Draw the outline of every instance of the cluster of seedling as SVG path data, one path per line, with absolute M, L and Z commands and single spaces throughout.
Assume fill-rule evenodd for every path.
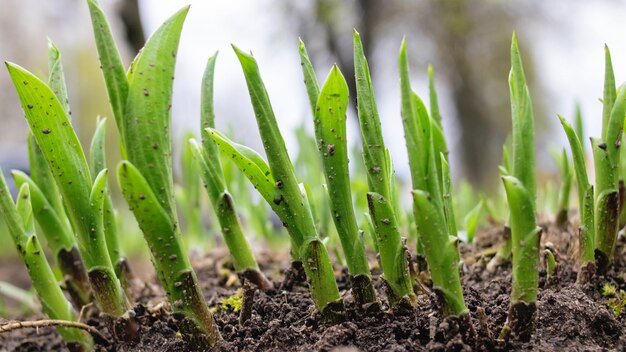
M 292 271 L 304 270 L 315 307 L 330 322 L 341 321 L 344 309 L 327 246 L 337 237 L 344 253 L 334 252 L 338 261 L 348 267 L 353 297 L 361 310 L 381 302 L 373 283 L 367 248 L 376 251 L 389 305 L 418 304 L 417 295 L 424 286 L 415 284 L 417 277 L 403 233 L 417 240 L 416 252 L 426 262 L 418 269 L 428 273 L 433 289 L 441 300 L 443 316 L 457 318 L 470 337 L 472 330 L 460 280 L 462 265 L 448 157 L 432 68 L 429 68 L 429 109 L 411 87 L 406 42 L 402 42 L 398 59 L 401 94 L 401 116 L 410 164 L 413 213 L 403 211 L 389 151 L 385 146 L 371 78 L 359 34 L 354 31 L 354 64 L 357 108 L 362 144 L 363 165 L 357 176 L 365 175 L 366 182 L 349 177 L 346 114 L 350 100 L 347 82 L 335 65 L 321 87 L 302 41 L 299 48 L 306 91 L 308 95 L 317 156 L 311 157 L 309 181 L 324 183 L 321 197 L 302 181 L 289 157 L 255 58 L 233 46 L 242 67 L 267 159 L 245 146 L 236 143 L 215 129 L 213 86 L 217 54 L 209 58 L 202 82 L 201 141 L 187 140 L 182 151 L 184 190 L 178 200 L 184 209 L 187 232 L 203 236 L 199 178 L 203 182 L 236 272 L 263 291 L 271 286 L 257 264 L 239 217 L 247 211 L 259 213 L 256 228 L 269 237 L 273 230 L 267 219 L 266 204 L 284 225 L 291 241 Z M 0 210 L 31 277 L 45 313 L 53 319 L 76 321 L 78 311 L 93 300 L 101 313 L 114 318 L 128 316 L 130 271 L 119 246 L 118 222 L 108 188 L 104 138 L 106 119 L 99 119 L 87 160 L 73 128 L 59 51 L 51 42 L 49 48 L 50 75 L 47 83 L 15 64 L 6 63 L 31 130 L 28 140 L 31 175 L 16 171 L 12 173 L 20 192 L 14 204 L 4 178 L 0 178 Z M 154 33 L 126 72 L 104 15 L 95 0 L 88 0 L 96 43 L 117 130 L 122 159 L 117 169 L 118 184 L 145 237 L 155 269 L 173 310 L 181 317 L 181 332 L 197 344 L 214 347 L 221 338 L 182 243 L 173 179 L 170 117 L 173 75 L 179 38 L 188 9 L 179 10 Z M 501 174 L 510 210 L 506 227 L 510 235 L 489 265 L 490 270 L 509 259 L 513 264 L 510 316 L 500 336 L 528 339 L 532 331 L 537 299 L 541 228 L 537 226 L 534 134 L 532 106 L 516 38 L 512 36 L 510 83 L 512 126 L 511 148 L 505 148 Z M 616 90 L 609 52 L 607 48 L 602 137 L 591 139 L 596 175 L 595 188 L 587 179 L 581 127 L 573 128 L 564 118 L 559 117 L 571 146 L 580 211 L 578 279 L 582 284 L 609 267 L 621 221 L 626 218 L 619 187 L 626 171 L 620 150 L 626 105 L 626 88 Z M 229 168 L 232 160 L 265 202 L 238 207 L 228 188 L 247 189 Z M 567 154 L 563 152 L 558 224 L 566 224 L 572 179 Z M 65 327 L 58 330 L 68 344 L 79 350 L 91 350 L 94 342 L 86 332 Z M 481 215 L 490 203 L 483 199 L 463 218 L 468 241 L 472 241 Z M 62 286 L 58 283 L 40 245 L 36 231 L 46 239 L 53 261 L 63 275 Z M 554 273 L 554 254 L 547 248 L 546 259 L 549 274 Z M 131 318 L 124 333 L 133 335 Z

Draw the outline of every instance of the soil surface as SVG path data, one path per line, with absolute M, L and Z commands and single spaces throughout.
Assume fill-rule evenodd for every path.
M 535 332 L 528 343 L 498 340 L 500 331 L 506 320 L 509 304 L 511 273 L 510 266 L 502 266 L 493 274 L 484 269 L 504 233 L 499 226 L 487 231 L 479 232 L 473 245 L 461 245 L 464 262 L 462 281 L 466 300 L 476 335 L 475 342 L 464 341 L 455 321 L 442 318 L 436 296 L 428 288 L 428 277 L 423 272 L 420 276 L 424 284 L 419 294 L 417 307 L 402 305 L 389 309 L 378 269 L 373 269 L 374 280 L 382 305 L 364 312 L 356 308 L 349 289 L 350 284 L 346 269 L 337 268 L 336 276 L 346 307 L 344 322 L 333 325 L 325 322 L 315 310 L 304 283 L 287 290 L 280 289 L 284 273 L 290 266 L 288 256 L 265 252 L 259 256 L 261 268 L 274 284 L 274 288 L 255 294 L 250 318 L 241 324 L 239 314 L 222 301 L 237 294 L 242 286 L 223 252 L 214 252 L 205 258 L 195 260 L 194 265 L 208 303 L 214 310 L 217 323 L 224 339 L 219 351 L 376 351 L 493 351 L 518 350 L 541 351 L 589 351 L 626 350 L 626 314 L 615 315 L 607 303 L 610 298 L 602 294 L 602 286 L 608 282 L 618 290 L 625 289 L 626 253 L 623 238 L 619 241 L 615 263 L 607 274 L 582 287 L 575 284 L 576 274 L 577 236 L 573 226 L 563 230 L 545 221 L 542 245 L 553 249 L 558 262 L 556 274 L 548 279 L 542 263 Z M 103 320 L 92 314 L 85 322 L 97 327 L 109 340 L 98 342 L 97 351 L 186 351 L 190 349 L 178 332 L 178 322 L 170 311 L 157 281 L 136 283 L 133 289 L 135 303 L 134 314 L 140 330 L 133 341 L 115 341 Z M 18 330 L 0 335 L 0 351 L 67 351 L 54 328 Z M 42 317 L 34 316 L 23 320 L 35 320 Z

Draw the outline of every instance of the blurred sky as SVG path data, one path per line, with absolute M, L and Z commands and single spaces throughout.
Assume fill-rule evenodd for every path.
M 234 43 L 242 49 L 251 50 L 257 59 L 278 120 L 289 148 L 297 151 L 297 142 L 292 130 L 304 121 L 312 131 L 308 103 L 302 80 L 297 49 L 298 33 L 286 24 L 289 20 L 281 1 L 262 0 L 252 1 L 184 1 L 140 0 L 141 14 L 146 34 L 152 33 L 158 25 L 183 5 L 192 4 L 183 32 L 178 56 L 173 105 L 173 130 L 177 138 L 186 130 L 199 131 L 200 83 L 207 57 L 220 50 L 216 75 L 215 102 L 218 128 L 225 129 L 230 125 L 236 140 L 262 151 L 243 75 L 230 45 Z M 541 83 L 548 94 L 546 112 L 553 128 L 549 143 L 564 145 L 565 137 L 556 123 L 556 113 L 561 113 L 571 119 L 575 101 L 581 102 L 588 134 L 598 135 L 600 130 L 602 85 L 604 65 L 603 43 L 611 48 L 617 83 L 626 80 L 626 20 L 626 6 L 624 1 L 576 1 L 560 0 L 541 3 L 542 15 L 547 21 L 529 21 L 518 28 L 518 34 L 533 45 L 520 48 L 534 56 Z M 1 0 L 5 11 L 0 16 L 0 57 L 20 63 L 37 73 L 45 72 L 45 38 L 47 34 L 57 41 L 62 52 L 66 53 L 64 61 L 73 109 L 80 119 L 91 118 L 92 110 L 72 99 L 94 84 L 100 85 L 93 93 L 102 94 L 103 88 L 101 78 L 88 76 L 79 70 L 97 65 L 87 7 L 84 1 L 68 0 L 41 1 L 35 0 Z M 377 95 L 384 133 L 399 175 L 407 176 L 408 166 L 400 117 L 400 98 L 396 62 L 397 51 L 402 35 L 407 34 L 408 46 L 419 48 L 420 43 L 410 33 L 398 33 L 372 53 L 381 62 L 389 62 L 374 71 L 373 83 Z M 8 104 L 1 109 L 5 116 L 0 117 L 0 166 L 6 168 L 8 158 L 25 158 L 26 123 L 16 111 L 19 105 L 6 73 L 0 74 L 0 104 Z M 412 67 L 413 85 L 421 96 L 427 97 L 425 67 Z M 452 150 L 452 171 L 455 163 L 454 150 L 463 147 L 456 144 L 455 124 L 448 119 L 445 128 Z M 444 118 L 451 115 L 448 90 L 439 84 L 441 108 Z M 314 62 L 319 78 L 323 82 L 332 62 Z M 356 119 L 350 118 L 349 131 L 358 134 Z M 539 150 L 537 156 L 549 165 L 548 153 Z M 110 18 L 111 1 L 101 0 Z M 90 55 L 72 48 L 78 42 Z M 93 60 L 88 64 L 79 64 L 79 59 L 87 57 Z M 38 20 L 45 20 L 47 25 L 37 25 Z M 82 132 L 87 138 L 92 131 Z

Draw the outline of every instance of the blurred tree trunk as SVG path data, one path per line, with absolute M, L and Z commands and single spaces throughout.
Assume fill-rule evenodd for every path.
M 140 15 L 138 0 L 122 0 L 119 5 L 118 14 L 124 27 L 125 34 L 125 38 L 128 44 L 133 50 L 133 54 L 137 53 L 145 45 L 145 36 Z

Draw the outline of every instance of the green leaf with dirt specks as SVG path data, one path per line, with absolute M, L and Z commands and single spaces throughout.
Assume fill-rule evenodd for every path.
M 197 327 L 207 334 L 209 345 L 214 346 L 221 338 L 213 319 L 200 290 L 197 280 L 180 240 L 180 232 L 170 215 L 161 205 L 151 186 L 134 165 L 127 161 L 122 161 L 118 168 L 118 181 L 124 197 L 138 222 L 150 249 L 159 280 L 164 286 L 168 299 L 172 303 L 173 311 L 182 313 L 195 322 Z
M 273 201 L 284 207 L 287 218 L 282 219 L 288 228 L 294 247 L 292 252 L 299 253 L 294 256 L 296 260 L 301 259 L 308 277 L 312 281 L 310 285 L 310 291 L 316 306 L 325 316 L 329 317 L 333 315 L 326 308 L 330 302 L 328 298 L 333 297 L 332 301 L 338 301 L 339 293 L 332 271 L 323 271 L 313 272 L 313 268 L 326 268 L 330 263 L 326 249 L 320 241 L 309 204 L 301 193 L 298 180 L 276 120 L 271 103 L 261 76 L 256 60 L 233 45 L 234 50 L 239 60 L 243 70 L 262 141 L 268 158 L 268 164 L 275 182 L 279 197 Z M 302 246 L 313 242 L 321 244 L 312 252 Z M 310 254 L 310 257 L 303 257 Z
M 522 211 L 512 211 L 510 217 L 511 239 L 513 256 L 512 257 L 512 274 L 513 278 L 512 282 L 511 305 L 521 302 L 528 304 L 536 302 L 538 286 L 539 242 L 541 228 L 537 226 L 534 213 L 526 210 L 534 208 L 534 198 L 526 189 L 521 181 L 512 176 L 503 176 L 502 178 L 505 188 L 510 209 L 518 209 Z
M 29 72 L 17 65 L 7 62 L 8 69 L 17 91 L 30 128 L 42 152 L 46 159 L 58 186 L 63 196 L 72 224 L 81 235 L 86 243 L 91 215 L 89 213 L 89 196 L 91 188 L 91 177 L 84 154 L 77 137 L 58 99 L 47 85 Z M 91 259 L 89 255 L 85 254 L 87 263 Z
M 372 192 L 368 192 L 367 197 L 369 210 L 371 215 L 371 219 L 377 238 L 380 258 L 380 262 L 383 273 L 383 277 L 391 289 L 392 296 L 390 300 L 394 304 L 403 297 L 408 297 L 412 303 L 416 303 L 416 298 L 413 289 L 407 262 L 405 250 L 400 236 L 397 222 L 395 218 L 392 206 L 382 195 Z
M 316 76 L 315 71 L 309 58 L 307 50 L 303 41 L 299 38 L 299 54 L 301 62 L 302 70 L 304 78 L 304 82 L 309 100 L 311 110 L 313 114 L 315 114 L 316 106 L 317 101 L 320 94 L 320 89 L 318 81 Z
M 386 159 L 386 150 L 382 134 L 381 125 L 376 102 L 368 64 L 364 52 L 363 46 L 358 32 L 354 29 L 353 33 L 354 49 L 354 60 L 356 84 L 357 96 L 357 107 L 363 146 L 363 156 L 366 167 L 368 171 L 367 178 L 370 191 L 378 193 L 386 198 L 391 198 L 391 189 L 389 177 L 390 173 Z
M 61 193 L 76 236 L 80 253 L 89 272 L 102 279 L 103 289 L 94 291 L 98 304 L 104 312 L 117 316 L 121 315 L 126 309 L 126 301 L 114 273 L 101 229 L 94 228 L 102 223 L 100 213 L 93 213 L 90 204 L 90 195 L 92 188 L 90 173 L 82 148 L 63 108 L 53 91 L 42 81 L 18 65 L 7 63 L 7 67 L 16 89 L 32 133 L 46 160 Z
M 444 312 L 446 316 L 450 315 L 454 316 L 466 313 L 468 311 L 465 304 L 457 267 L 458 263 L 458 252 L 456 238 L 448 235 L 448 229 L 445 225 L 442 209 L 436 207 L 429 193 L 419 190 L 413 190 L 414 210 L 419 234 L 429 234 L 421 237 L 427 256 L 428 264 L 431 269 L 431 274 L 434 288 L 441 293 L 445 301 Z M 438 255 L 429 255 L 434 252 Z
M 276 194 L 275 183 L 272 174 L 268 165 L 258 153 L 250 148 L 232 141 L 227 137 L 215 129 L 207 128 L 206 131 L 217 144 L 225 156 L 230 156 L 233 161 L 242 171 L 261 195 L 265 199 L 271 204 Z
M 4 177 L 2 170 L 0 170 L 0 214 L 7 225 L 10 234 L 21 258 L 26 266 L 30 277 L 44 311 L 51 319 L 76 320 L 76 316 L 70 304 L 65 297 L 58 284 L 34 230 L 33 210 L 30 201 L 29 185 L 26 183 L 21 185 L 16 204 L 14 204 Z M 93 350 L 93 342 L 91 338 L 86 332 L 77 329 L 57 328 L 60 334 L 66 342 L 74 342 L 80 344 L 86 350 Z
M 170 128 L 170 121 L 173 81 L 178 46 L 183 23 L 186 17 L 189 7 L 184 7 L 162 24 L 153 35 L 149 38 L 140 54 L 134 62 L 128 76 L 128 96 L 121 131 L 127 158 L 131 162 L 138 168 L 152 189 L 164 210 L 168 213 L 173 223 L 177 223 L 173 186 Z
M 370 273 L 363 243 L 359 234 L 359 229 L 354 212 L 351 191 L 348 161 L 348 152 L 346 126 L 346 114 L 349 97 L 348 84 L 335 64 L 330 72 L 316 102 L 315 117 L 315 130 L 318 149 L 323 163 L 324 171 L 330 202 L 330 207 L 333 218 L 342 246 L 348 266 L 351 275 L 365 275 L 369 277 Z M 371 297 L 375 299 L 372 288 Z
M 51 39 L 48 38 L 48 55 L 49 77 L 48 84 L 59 100 L 67 116 L 70 117 L 71 115 L 67 90 L 63 67 L 61 60 L 61 53 Z

